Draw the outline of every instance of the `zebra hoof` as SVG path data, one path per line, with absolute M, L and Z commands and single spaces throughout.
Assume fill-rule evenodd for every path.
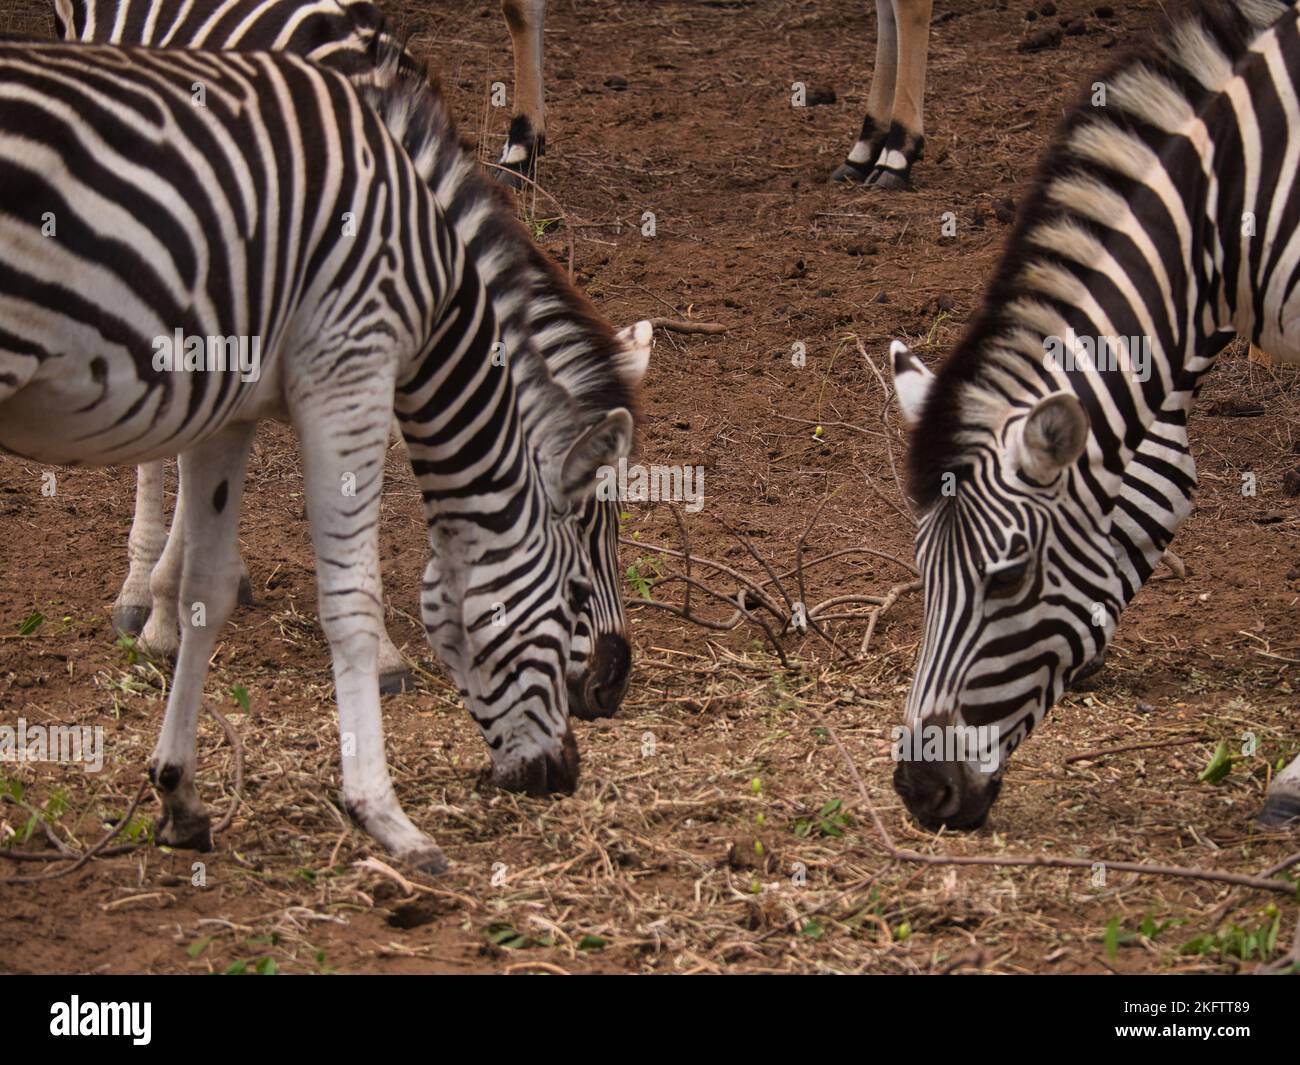
M 910 175 L 905 172 L 898 172 L 882 168 L 875 168 L 865 182 L 868 187 L 888 191 L 911 191 Z
M 237 602 L 239 606 L 248 607 L 256 606 L 256 600 L 253 593 L 249 576 L 246 573 L 241 576 L 239 583 L 237 597 Z
M 1271 828 L 1300 827 L 1300 797 L 1292 794 L 1276 793 L 1267 795 L 1265 804 L 1256 820 L 1262 826 Z
M 111 618 L 112 624 L 117 636 L 138 637 L 146 625 L 150 611 L 150 606 L 139 606 L 123 605 L 113 607 Z
M 158 844 L 178 849 L 192 850 L 204 853 L 212 851 L 211 822 L 207 812 L 191 812 L 166 810 L 156 823 L 155 840 Z
M 842 183 L 858 185 L 865 185 L 869 176 L 868 171 L 850 160 L 846 160 L 830 175 L 829 183 Z
M 379 677 L 379 691 L 381 695 L 392 695 L 414 690 L 413 676 L 409 668 L 402 668 L 381 673 Z
M 399 855 L 401 862 L 420 872 L 433 875 L 440 874 L 447 871 L 450 865 L 448 860 L 436 845 L 431 843 Z

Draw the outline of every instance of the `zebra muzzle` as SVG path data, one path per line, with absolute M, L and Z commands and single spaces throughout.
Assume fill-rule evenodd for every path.
M 558 751 L 550 751 L 501 767 L 494 767 L 491 776 L 492 782 L 502 789 L 539 797 L 554 794 L 572 794 L 576 788 L 580 770 L 580 760 L 576 741 L 570 729 L 566 728 Z
M 596 642 L 590 668 L 578 682 L 569 684 L 569 710 L 571 715 L 583 720 L 611 717 L 617 712 L 628 686 L 631 664 L 631 650 L 625 638 L 617 634 L 607 633 L 600 636 Z
M 899 760 L 894 776 L 894 787 L 913 817 L 928 830 L 936 830 L 942 827 L 958 830 L 972 830 L 980 828 L 984 823 L 1001 787 L 1000 775 L 977 774 L 983 783 L 975 785 L 965 763 L 947 761 Z

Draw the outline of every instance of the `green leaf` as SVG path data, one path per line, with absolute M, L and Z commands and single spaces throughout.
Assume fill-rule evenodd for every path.
M 1229 753 L 1229 749 L 1226 741 L 1220 741 L 1208 765 L 1198 778 L 1200 782 L 1214 785 L 1223 780 L 1230 772 L 1233 764 L 1233 760 Z
M 213 938 L 207 935 L 196 940 L 186 948 L 186 954 L 192 960 L 197 958 L 208 948 Z
M 247 962 L 241 959 L 232 963 L 224 970 L 223 975 L 241 975 L 245 973 L 247 968 Z
M 581 951 L 596 951 L 603 950 L 607 944 L 606 940 L 601 937 L 590 934 L 584 934 L 577 944 L 577 949 Z
M 1107 955 L 1113 959 L 1117 956 L 1120 932 L 1120 918 L 1116 916 L 1110 919 L 1106 925 L 1103 937 L 1103 943 Z
M 520 933 L 508 923 L 498 923 L 489 926 L 486 933 L 488 939 L 496 945 L 504 949 L 523 949 L 531 945 L 531 940 L 526 936 Z
M 278 975 L 279 971 L 278 966 L 274 959 L 270 957 L 262 957 L 256 964 L 255 970 L 258 975 Z
M 249 712 L 250 708 L 250 698 L 247 689 L 241 684 L 235 684 L 230 688 L 230 693 L 236 702 L 245 713 Z
M 18 631 L 18 635 L 23 636 L 28 636 L 37 631 L 46 619 L 45 615 L 39 611 L 33 611 L 20 625 Z
M 825 936 L 825 930 L 821 924 L 814 919 L 810 919 L 804 924 L 800 930 L 800 934 L 814 940 L 819 940 Z

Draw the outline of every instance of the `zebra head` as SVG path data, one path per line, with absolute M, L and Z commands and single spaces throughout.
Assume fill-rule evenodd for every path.
M 499 510 L 470 512 L 445 507 L 430 525 L 432 554 L 425 572 L 421 600 L 423 619 L 430 641 L 448 668 L 490 748 L 493 780 L 500 787 L 536 795 L 575 790 L 580 758 L 569 726 L 566 669 L 578 620 L 588 609 L 594 588 L 594 571 L 583 514 L 595 488 L 598 469 L 629 453 L 633 437 L 633 415 L 619 407 L 586 428 L 558 456 L 534 451 L 519 460 L 537 464 L 536 475 Z
M 1073 393 L 1059 391 L 1019 406 L 991 391 L 959 383 L 963 396 L 941 395 L 933 384 L 948 381 L 931 373 L 898 341 L 891 347 L 894 379 L 904 418 L 912 428 L 912 491 L 920 511 L 915 551 L 924 586 L 924 629 L 906 709 L 906 730 L 896 746 L 895 788 L 912 814 L 926 827 L 978 828 L 998 795 L 1007 757 L 1052 706 L 1074 673 L 1100 653 L 1114 628 L 1120 581 L 1106 521 L 1083 504 L 1075 465 L 1090 441 L 1088 414 Z M 963 411 L 961 430 L 942 434 L 958 446 L 935 459 L 935 429 Z
M 587 501 L 581 522 L 593 567 L 592 593 L 575 626 L 567 675 L 570 714 L 587 721 L 615 715 L 628 686 L 632 660 L 631 648 L 626 636 L 626 617 L 622 590 L 623 576 L 619 559 L 620 503 L 616 500 L 599 500 L 593 496 Z M 652 355 L 653 327 L 649 321 L 642 320 L 617 332 L 618 353 L 615 360 L 617 373 L 628 389 L 637 390 L 646 372 Z

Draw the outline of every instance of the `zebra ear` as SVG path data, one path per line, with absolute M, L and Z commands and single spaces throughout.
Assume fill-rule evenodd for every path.
M 1012 444 L 1015 465 L 1029 479 L 1042 483 L 1049 482 L 1081 455 L 1086 447 L 1089 429 L 1089 419 L 1086 411 L 1076 396 L 1067 392 L 1057 392 L 1039 401 L 1026 417 L 1017 439 Z
M 905 423 L 910 429 L 919 421 L 920 415 L 936 376 L 911 353 L 907 345 L 895 340 L 890 347 L 893 381 L 899 405 Z
M 641 320 L 617 332 L 616 337 L 623 349 L 617 357 L 616 364 L 619 374 L 628 386 L 634 387 L 640 384 L 648 368 L 653 344 L 653 328 L 649 320 Z
M 627 409 L 621 407 L 607 413 L 602 419 L 586 429 L 565 455 L 561 468 L 560 486 L 564 498 L 574 505 L 581 505 L 596 490 L 600 468 L 615 466 L 620 458 L 627 456 L 631 451 L 634 429 L 632 415 Z

